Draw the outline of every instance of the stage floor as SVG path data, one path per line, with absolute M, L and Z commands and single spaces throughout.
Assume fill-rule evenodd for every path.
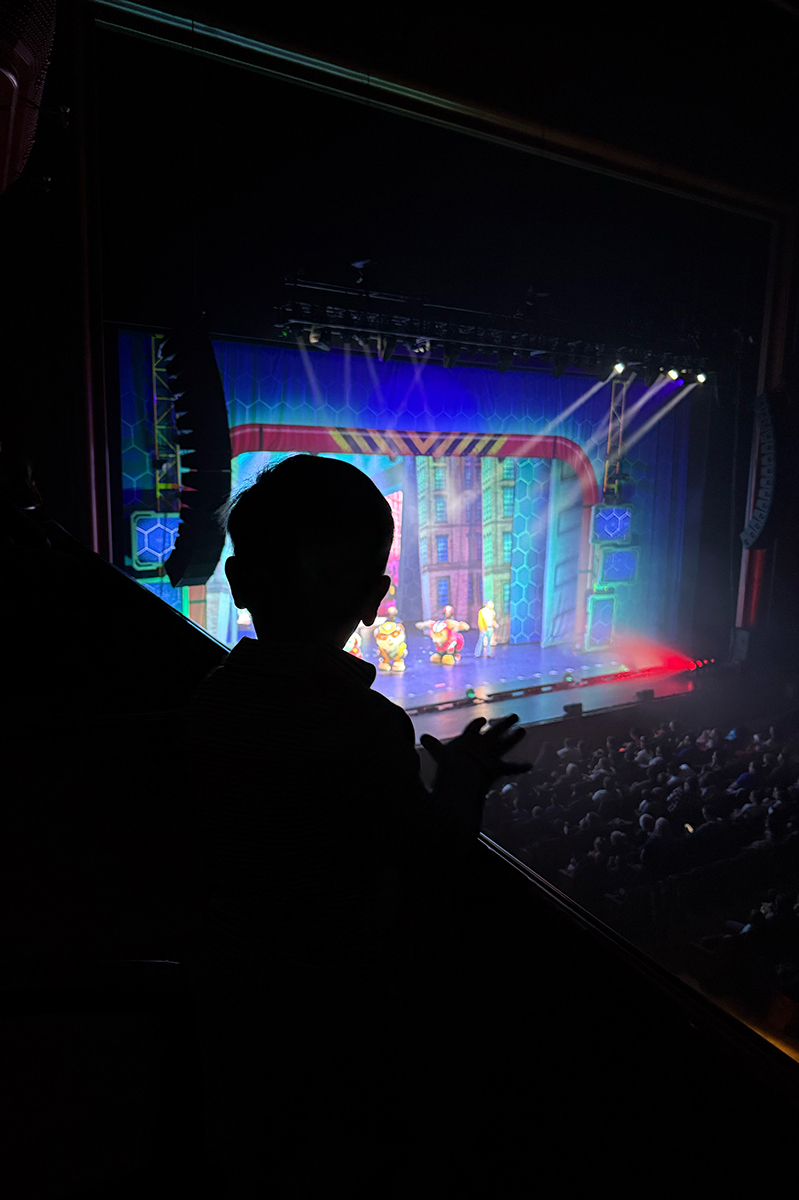
M 565 703 L 580 702 L 586 712 L 634 701 L 637 690 L 654 689 L 656 695 L 688 690 L 691 683 L 674 679 L 685 671 L 691 660 L 677 652 L 643 639 L 620 638 L 611 649 L 589 652 L 562 645 L 543 647 L 539 644 L 501 645 L 494 648 L 492 657 L 475 658 L 473 651 L 474 636 L 466 635 L 466 650 L 459 663 L 449 667 L 431 663 L 432 641 L 418 631 L 410 630 L 407 639 L 406 672 L 396 674 L 378 671 L 373 687 L 409 711 L 465 698 L 466 688 L 473 688 L 477 700 L 502 692 L 562 681 L 568 671 L 577 680 L 617 674 L 620 678 L 577 689 L 492 702 L 438 712 L 410 712 L 418 738 L 422 732 L 429 732 L 440 738 L 456 736 L 468 721 L 476 716 L 500 717 L 515 711 L 524 725 L 561 717 Z M 372 636 L 364 639 L 363 657 L 376 665 L 379 659 Z M 651 672 L 645 678 L 624 676 L 644 670 Z
M 575 650 L 567 646 L 543 647 L 539 644 L 499 645 L 492 650 L 492 657 L 476 658 L 470 646 L 475 637 L 467 634 L 467 645 L 459 663 L 449 667 L 429 662 L 433 646 L 430 638 L 414 631 L 407 636 L 408 653 L 405 672 L 398 674 L 379 671 L 373 686 L 406 709 L 439 701 L 444 693 L 462 697 L 468 687 L 493 691 L 504 691 L 513 686 L 525 686 L 562 680 L 567 671 L 581 678 L 652 665 L 657 658 L 640 652 L 626 658 L 620 648 L 594 652 Z M 364 658 L 377 665 L 379 659 L 372 637 L 363 646 Z

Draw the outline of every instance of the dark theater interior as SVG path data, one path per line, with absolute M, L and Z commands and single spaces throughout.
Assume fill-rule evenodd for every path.
M 795 233 L 799 200 L 799 3 L 790 0 L 624 5 L 276 5 L 246 0 L 0 0 L 0 503 L 2 507 L 2 1143 L 0 1187 L 6 1200 L 327 1200 L 429 1200 L 703 1196 L 781 1198 L 796 1194 L 799 1085 L 799 319 Z

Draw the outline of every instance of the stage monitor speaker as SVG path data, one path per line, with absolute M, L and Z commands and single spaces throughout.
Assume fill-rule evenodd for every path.
M 563 705 L 563 711 L 567 717 L 582 717 L 583 708 L 581 703 L 574 703 L 572 704 Z
M 654 699 L 655 696 L 654 689 L 646 689 L 636 692 L 636 700 L 640 703 L 651 703 Z
M 22 174 L 34 143 L 43 90 L 54 39 L 56 11 L 56 0 L 7 0 L 0 8 L 0 195 Z
M 224 548 L 225 534 L 220 510 L 229 498 L 231 473 L 230 440 L 225 396 L 211 339 L 201 318 L 189 320 L 168 334 L 161 348 L 161 358 L 168 363 L 167 371 L 170 388 L 179 401 L 185 434 L 178 425 L 183 460 L 190 464 L 181 478 L 186 490 L 181 493 L 181 522 L 175 546 L 165 566 L 172 587 L 204 585 L 214 572 Z

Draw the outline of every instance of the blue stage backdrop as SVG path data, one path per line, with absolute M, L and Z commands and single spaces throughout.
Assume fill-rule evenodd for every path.
M 488 599 L 494 604 L 498 643 L 580 644 L 587 650 L 603 648 L 622 633 L 674 644 L 679 626 L 677 603 L 686 539 L 698 537 L 700 495 L 692 489 L 690 515 L 686 508 L 690 412 L 689 388 L 667 378 L 653 392 L 636 379 L 626 389 L 619 490 L 603 497 L 612 391 L 625 385 L 567 373 L 556 379 L 548 374 L 396 360 L 384 363 L 374 357 L 219 340 L 214 345 L 228 403 L 234 490 L 246 485 L 260 469 L 288 453 L 309 451 L 343 457 L 368 473 L 393 504 L 399 530 L 390 563 L 395 589 L 389 600 L 406 624 L 442 618 L 446 604 L 475 630 L 478 611 Z M 191 481 L 183 460 L 170 455 L 174 408 L 157 367 L 157 338 L 138 331 L 119 333 L 123 500 L 129 540 L 124 564 L 133 576 L 199 621 L 228 646 L 248 630 L 247 615 L 234 610 L 222 569 L 229 545 L 205 589 L 172 589 L 162 573 L 179 523 L 180 482 Z

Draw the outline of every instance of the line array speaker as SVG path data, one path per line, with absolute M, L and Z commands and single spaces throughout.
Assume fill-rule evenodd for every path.
M 202 319 L 187 322 L 168 334 L 161 348 L 161 359 L 168 361 L 169 387 L 178 398 L 185 431 L 182 435 L 178 426 L 182 452 L 190 466 L 183 467 L 184 491 L 181 495 L 181 522 L 175 546 L 165 566 L 172 586 L 195 586 L 205 584 L 215 569 L 223 550 L 225 534 L 219 511 L 230 496 L 231 464 L 229 427 L 224 392 L 210 336 Z

